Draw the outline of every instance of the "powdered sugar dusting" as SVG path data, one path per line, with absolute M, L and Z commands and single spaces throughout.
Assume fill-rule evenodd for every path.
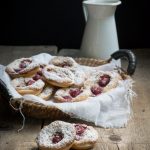
M 44 68 L 42 72 L 46 79 L 54 81 L 61 83 L 66 82 L 70 82 L 74 83 L 74 78 L 75 78 L 72 72 L 69 70 L 65 68 L 62 68 L 51 65 L 48 65 L 48 66 Z
M 98 132 L 91 126 L 87 126 L 87 127 L 84 132 L 80 135 L 77 135 L 76 133 L 76 140 L 77 138 L 76 142 L 82 143 L 80 142 L 86 142 L 91 141 L 92 142 L 96 142 L 98 138 Z
M 64 148 L 66 145 L 71 144 L 72 144 L 75 138 L 75 130 L 73 125 L 72 124 L 61 121 L 56 121 L 54 122 L 53 122 L 49 125 L 44 127 L 39 134 L 37 138 L 37 142 L 39 146 L 39 147 L 43 147 L 51 149 L 56 148 L 56 149 L 60 148 Z M 62 133 L 64 135 L 63 139 L 59 142 L 54 144 L 52 141 L 53 135 L 57 132 Z
M 85 74 L 82 68 L 78 67 L 72 69 L 71 70 L 75 77 L 74 81 L 74 85 L 77 86 L 82 86 L 84 84 L 84 80 L 85 81 L 87 76 Z
M 54 90 L 55 89 L 51 86 L 46 86 L 43 90 L 38 96 L 42 98 L 44 97 L 51 96 Z
M 121 80 L 121 77 L 117 72 L 113 71 L 95 71 L 97 72 L 93 72 L 87 80 L 86 79 L 85 86 L 89 88 L 89 89 L 93 86 L 98 86 L 98 82 L 99 82 L 101 76 L 106 75 L 108 75 L 110 77 L 110 81 L 104 88 L 103 86 L 103 91 L 101 92 L 106 92 L 111 89 L 115 88 L 118 84 L 119 80 Z
M 15 74 L 13 75 L 17 74 L 20 74 L 28 72 L 34 69 L 34 68 L 39 67 L 39 63 L 35 61 L 31 58 L 20 58 L 22 59 L 17 59 L 8 65 L 6 67 L 6 71 L 10 74 Z M 25 68 L 21 68 L 21 70 L 20 67 L 20 65 L 22 61 L 26 61 L 25 60 L 31 61 L 32 62 L 28 64 Z M 15 70 L 19 70 L 20 68 L 20 71 L 16 72 Z
M 76 67 L 77 65 L 77 64 L 74 59 L 70 57 L 56 56 L 55 57 L 51 59 L 50 64 L 52 64 L 56 66 L 67 68 Z
M 69 102 L 79 101 L 84 100 L 90 96 L 90 91 L 82 87 L 83 88 L 79 88 L 80 91 L 82 91 L 80 94 L 75 97 L 73 97 L 70 95 L 70 91 L 72 90 L 76 90 L 78 88 L 69 87 L 71 88 L 64 88 L 57 90 L 57 91 L 54 96 L 54 98 L 61 102 L 67 102 L 67 100 L 66 98 L 66 101 L 64 97 L 68 96 L 71 97 L 71 100 L 68 101 Z
M 44 87 L 45 83 L 40 79 L 36 81 L 32 84 L 31 85 L 27 85 L 27 82 L 33 79 L 31 78 L 25 78 L 21 77 L 19 78 L 13 79 L 11 83 L 12 83 L 13 87 L 18 90 L 27 90 L 31 89 L 35 90 L 33 89 L 37 90 L 42 89 Z

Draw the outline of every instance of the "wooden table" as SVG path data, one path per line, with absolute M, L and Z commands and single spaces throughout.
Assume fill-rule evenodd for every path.
M 150 70 L 149 66 L 150 62 L 150 51 L 147 49 L 143 50 L 134 50 L 138 60 L 138 63 L 135 75 L 134 74 L 135 85 L 134 89 L 137 94 L 137 98 L 133 102 L 132 106 L 133 110 L 133 115 L 131 120 L 129 120 L 127 127 L 118 129 L 106 129 L 98 127 L 95 127 L 99 133 L 99 139 L 93 150 L 150 150 L 150 93 Z M 6 109 L 2 109 L 2 103 L 5 100 L 1 100 L 0 105 L 1 114 L 0 127 L 0 150 L 38 150 L 35 140 L 37 134 L 43 126 L 50 123 L 50 120 L 42 121 L 44 120 L 39 120 L 28 118 L 26 118 L 25 128 L 21 132 L 17 133 L 17 131 L 21 126 L 21 118 L 19 115 L 15 115 L 11 113 L 7 113 L 7 104 L 5 104 Z M 0 48 L 0 52 L 4 50 Z M 1 59 L 6 59 L 1 57 L 0 61 L 2 61 Z M 66 120 L 71 122 L 74 120 Z M 7 48 L 5 46 L 5 51 Z M 8 55 L 5 56 L 10 57 L 10 55 L 6 56 Z M 14 51 L 15 53 L 15 46 Z

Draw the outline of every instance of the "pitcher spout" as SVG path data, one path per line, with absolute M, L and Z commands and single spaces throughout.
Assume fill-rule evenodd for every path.
M 100 16 L 104 17 L 109 15 L 113 15 L 115 11 L 117 6 L 121 4 L 121 1 L 119 0 L 85 0 L 87 1 L 83 1 L 83 9 L 85 20 L 87 21 L 88 18 L 90 14 L 94 14 L 92 15 L 97 16 L 96 14 L 98 13 L 98 17 L 99 16 Z M 101 15 L 99 15 L 100 12 Z M 89 12 L 92 11 L 91 13 Z

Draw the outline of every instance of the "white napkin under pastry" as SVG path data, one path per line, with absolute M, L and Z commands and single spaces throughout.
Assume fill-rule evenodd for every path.
M 95 97 L 91 97 L 84 101 L 70 103 L 72 102 L 62 103 L 56 103 L 52 101 L 46 101 L 36 96 L 32 95 L 27 95 L 21 96 L 13 87 L 10 82 L 11 80 L 9 76 L 5 71 L 5 66 L 1 65 L 0 66 L 0 79 L 6 84 L 8 89 L 10 93 L 13 97 L 13 99 L 23 98 L 24 101 L 29 100 L 35 102 L 41 103 L 44 105 L 54 106 L 60 109 L 64 112 L 71 115 L 71 117 L 75 118 L 79 118 L 93 123 L 98 126 L 107 127 L 124 127 L 129 119 L 131 115 L 131 108 L 130 104 L 133 96 L 132 86 L 133 82 L 132 79 L 130 79 L 119 81 L 119 83 L 117 87 L 107 92 Z M 80 66 L 85 72 L 89 72 L 89 70 L 95 72 L 96 70 L 109 71 L 113 71 L 116 66 L 116 62 L 115 61 L 111 62 L 111 63 L 97 67 L 94 67 Z M 53 56 L 50 55 L 45 53 L 41 53 L 41 54 L 33 56 L 32 58 L 42 63 L 48 64 L 49 61 Z

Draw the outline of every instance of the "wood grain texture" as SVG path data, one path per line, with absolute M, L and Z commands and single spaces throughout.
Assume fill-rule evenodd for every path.
M 57 53 L 57 47 L 55 46 L 0 46 L 0 54 L 1 52 L 0 56 L 1 60 L 0 58 L 0 64 L 6 65 L 12 61 L 16 59 L 24 57 L 28 57 L 41 53 L 48 53 L 54 55 L 58 54 Z
M 138 60 L 137 68 L 134 76 L 135 84 L 134 89 L 137 94 L 137 96 L 134 100 L 132 104 L 133 114 L 132 119 L 130 119 L 126 127 L 118 129 L 106 129 L 98 127 L 95 127 L 99 134 L 99 138 L 93 150 L 150 150 L 150 79 L 149 81 L 150 73 L 150 66 L 149 68 L 150 60 L 150 51 L 146 50 L 134 50 Z M 0 150 L 37 150 L 37 146 L 35 142 L 35 138 L 40 130 L 42 125 L 41 120 L 27 119 L 26 123 L 25 128 L 21 133 L 17 133 L 17 129 L 21 126 L 21 118 L 16 121 L 6 119 L 2 121 L 4 122 L 0 122 Z M 76 120 L 70 119 L 65 121 L 72 122 L 79 122 Z M 45 125 L 49 124 L 52 120 L 46 120 L 44 124 Z M 9 55 L 6 57 L 11 57 Z M 8 62 L 9 58 L 7 58 Z
M 41 128 L 41 120 L 27 119 L 26 122 L 25 127 L 22 131 L 18 132 L 18 129 L 20 129 L 22 125 L 21 120 L 21 118 L 16 118 L 16 117 L 13 119 L 9 119 L 2 122 L 0 122 L 2 124 L 3 122 L 3 129 L 1 126 L 0 131 L 0 150 L 22 150 L 37 149 L 37 143 L 36 145 L 35 139 L 37 136 L 37 135 Z

